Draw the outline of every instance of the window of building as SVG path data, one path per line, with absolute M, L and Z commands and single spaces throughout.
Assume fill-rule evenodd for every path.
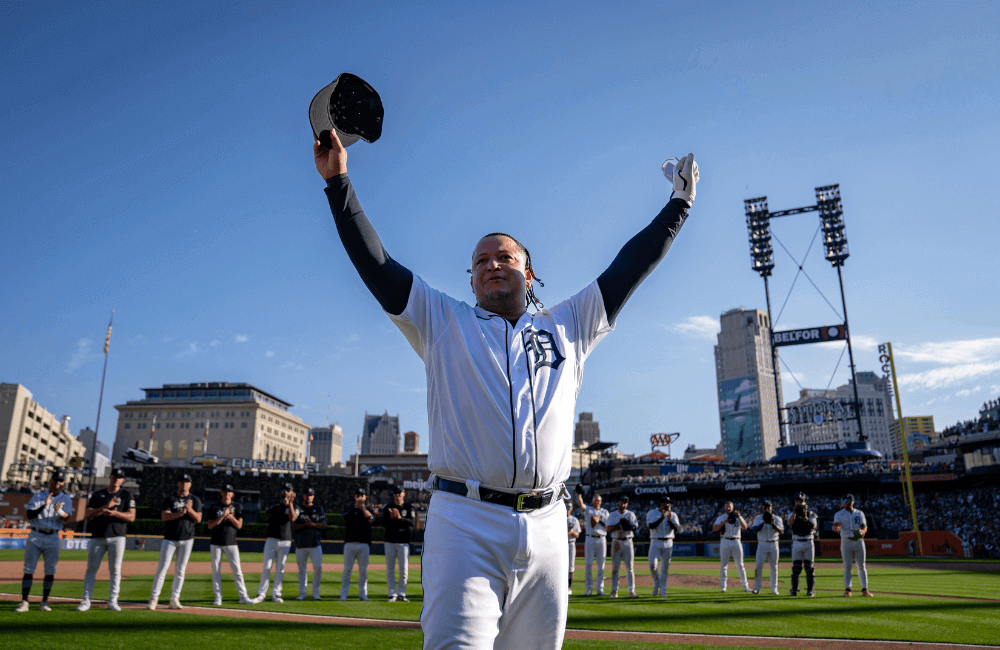
M 172 441 L 168 440 L 163 442 L 163 456 L 166 460 L 173 457 L 173 446 Z
M 246 428 L 248 427 L 247 422 L 242 422 L 241 424 L 241 428 Z
M 157 453 L 158 443 L 155 439 L 150 442 L 150 447 L 149 452 L 154 455 Z
M 177 457 L 180 458 L 185 458 L 187 455 L 187 440 L 182 440 L 178 442 Z
M 192 455 L 200 455 L 205 452 L 203 452 L 202 440 L 197 440 L 193 442 L 192 449 Z

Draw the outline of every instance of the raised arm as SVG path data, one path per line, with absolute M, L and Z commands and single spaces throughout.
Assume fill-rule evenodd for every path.
M 346 172 L 346 152 L 335 132 L 331 132 L 332 149 L 322 146 L 319 141 L 314 142 L 314 157 L 317 170 L 327 183 L 326 193 L 341 240 L 352 262 L 366 285 L 385 311 L 394 315 L 402 313 L 406 306 L 413 278 L 412 272 L 391 258 L 385 250 L 377 234 L 362 210 Z
M 692 153 L 682 159 L 675 170 L 673 197 L 652 222 L 626 243 L 609 267 L 597 279 L 602 294 L 609 323 L 613 324 L 622 307 L 639 285 L 652 271 L 666 254 L 688 215 L 688 209 L 694 201 L 696 183 L 698 179 L 698 168 Z

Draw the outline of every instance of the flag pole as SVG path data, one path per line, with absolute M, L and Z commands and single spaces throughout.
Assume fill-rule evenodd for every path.
M 108 358 L 109 345 L 112 332 L 114 310 L 112 310 L 106 335 L 104 350 L 105 358 L 103 367 L 101 387 L 99 397 L 99 401 L 95 425 L 95 429 L 94 442 L 90 451 L 90 477 L 88 486 L 87 497 L 89 499 L 93 492 L 95 480 L 95 458 L 98 432 L 102 405 Z M 82 532 L 86 533 L 87 527 L 87 519 L 83 519 L 83 528 Z

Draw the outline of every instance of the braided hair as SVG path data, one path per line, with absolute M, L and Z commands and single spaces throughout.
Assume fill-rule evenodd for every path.
M 506 237 L 512 240 L 518 247 L 525 259 L 525 272 L 530 271 L 532 272 L 534 282 L 526 289 L 526 308 L 531 305 L 535 306 L 536 310 L 540 310 L 544 308 L 544 304 L 534 295 L 534 284 L 544 287 L 544 284 L 536 274 L 532 265 L 530 253 L 524 245 L 511 235 L 503 232 L 492 232 L 480 238 L 479 242 L 489 237 Z M 466 270 L 472 275 L 472 269 Z

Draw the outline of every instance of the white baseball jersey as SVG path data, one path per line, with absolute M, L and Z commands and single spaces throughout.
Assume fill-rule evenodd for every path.
M 658 508 L 648 511 L 646 518 L 647 524 L 650 528 L 650 539 L 674 539 L 675 533 L 674 529 L 669 525 L 671 521 L 678 529 L 680 525 L 678 515 L 674 512 L 670 512 L 665 515 Z M 652 524 L 662 518 L 662 522 L 654 528 Z
M 57 504 L 62 504 L 62 512 L 72 516 L 73 511 L 72 498 L 66 492 L 59 492 L 48 506 L 43 509 L 37 518 L 31 520 L 30 524 L 32 528 L 59 530 L 63 529 L 63 519 L 57 512 Z M 26 507 L 27 510 L 34 510 L 42 507 L 49 494 L 48 490 L 39 490 L 29 501 Z
M 574 412 L 585 360 L 595 346 L 613 327 L 609 325 L 601 292 L 596 281 L 568 300 L 533 314 L 525 312 L 513 327 L 504 317 L 455 299 L 430 287 L 415 274 L 405 310 L 399 316 L 388 314 L 426 365 L 429 431 L 428 468 L 439 477 L 478 481 L 486 487 L 511 490 L 545 488 L 564 482 L 570 475 Z
M 850 540 L 856 532 L 862 529 L 867 529 L 866 519 L 863 512 L 855 508 L 852 513 L 844 509 L 837 512 L 834 518 L 834 523 L 840 523 L 840 535 L 843 540 Z
M 617 510 L 611 512 L 607 520 L 607 526 L 615 526 L 624 521 L 631 525 L 631 530 L 622 530 L 620 529 L 613 531 L 614 538 L 622 540 L 627 539 L 632 539 L 635 531 L 638 527 L 638 519 L 633 511 L 627 510 L 623 513 Z
M 575 532 L 579 534 L 582 530 L 578 519 L 571 515 L 567 515 L 567 531 L 568 541 L 570 545 L 575 545 L 577 540 L 573 537 L 569 535 L 569 532 Z
M 729 523 L 728 519 L 729 515 L 723 513 L 714 522 L 713 526 L 723 522 L 726 524 L 719 531 L 723 538 L 727 538 L 741 540 L 742 529 L 738 516 L 735 523 Z
M 777 542 L 780 536 L 784 531 L 783 521 L 780 516 L 776 514 L 772 514 L 773 520 L 771 524 L 764 523 L 763 514 L 756 515 L 751 525 L 752 528 L 757 528 L 757 538 L 759 542 Z
M 584 518 L 585 529 L 588 536 L 606 536 L 607 532 L 606 527 L 609 515 L 608 511 L 602 508 L 598 509 L 591 506 L 587 506 Z M 598 526 L 593 526 L 590 519 L 595 515 L 599 517 Z

